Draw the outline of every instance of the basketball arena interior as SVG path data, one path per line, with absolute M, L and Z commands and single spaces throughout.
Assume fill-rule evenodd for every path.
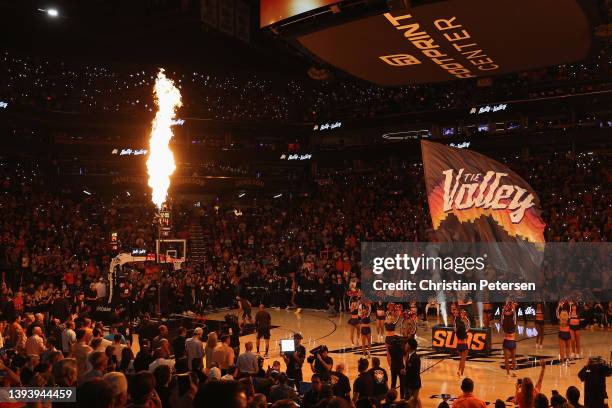
M 612 6 L 611 0 L 25 0 L 0 3 L 0 407 L 191 408 L 485 408 L 608 408 L 612 359 Z

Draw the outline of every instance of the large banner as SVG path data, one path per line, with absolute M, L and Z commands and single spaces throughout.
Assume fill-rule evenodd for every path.
M 541 218 L 539 200 L 535 192 L 527 182 L 503 164 L 468 149 L 458 149 L 427 141 L 421 141 L 422 154 L 428 200 L 433 227 L 438 241 L 447 242 L 510 242 L 523 241 L 531 243 L 543 243 L 545 225 Z

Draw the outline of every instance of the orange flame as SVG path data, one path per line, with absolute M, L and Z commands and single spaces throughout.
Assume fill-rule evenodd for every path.
M 149 143 L 149 157 L 147 161 L 148 184 L 152 191 L 152 201 L 159 209 L 166 200 L 168 191 L 170 184 L 170 177 L 176 168 L 173 153 L 169 146 L 170 139 L 173 138 L 172 127 L 176 109 L 182 106 L 180 90 L 175 86 L 172 80 L 169 79 L 165 76 L 163 68 L 159 70 L 154 88 L 155 102 L 158 107 L 158 110 L 152 123 L 152 128 Z

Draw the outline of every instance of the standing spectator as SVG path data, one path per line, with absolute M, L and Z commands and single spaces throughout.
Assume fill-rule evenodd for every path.
M 155 379 L 155 389 L 161 401 L 163 408 L 170 408 L 170 395 L 171 391 L 169 387 L 171 379 L 171 370 L 169 366 L 165 365 L 159 365 L 153 372 Z
M 134 370 L 137 372 L 146 371 L 153 360 L 153 357 L 150 348 L 150 342 L 147 340 L 143 340 L 141 343 L 140 351 L 138 352 L 136 357 L 134 360 Z
M 128 391 L 134 407 L 153 407 L 157 408 L 161 407 L 161 402 L 155 390 L 155 380 L 154 375 L 146 371 L 138 372 L 131 380 L 128 389 Z
M 88 369 L 88 363 L 87 358 L 89 354 L 93 351 L 91 347 L 87 344 L 86 337 L 86 332 L 82 329 L 78 329 L 76 332 L 76 337 L 77 343 L 73 345 L 71 356 L 75 358 L 77 365 L 77 371 L 79 376 L 83 375 Z
M 594 407 L 604 407 L 604 401 L 607 397 L 606 384 L 606 377 L 610 376 L 612 372 L 609 366 L 595 358 L 589 358 L 588 364 L 579 371 L 578 376 L 583 383 L 584 381 L 584 405 L 589 408 Z
M 107 349 L 105 348 L 111 345 L 112 345 L 112 341 L 110 341 L 104 338 L 100 329 L 98 328 L 94 328 L 92 332 L 92 336 L 93 336 L 91 341 L 90 344 L 94 350 L 99 351 L 103 351 Z M 96 339 L 99 339 L 99 343 L 97 347 L 93 347 L 92 344 Z
M 115 334 L 114 336 L 114 340 L 112 345 L 113 349 L 113 354 L 115 357 L 117 364 L 121 363 L 123 355 L 123 349 L 127 347 L 124 343 L 123 345 L 121 341 L 122 336 L 119 334 Z
M 205 356 L 206 368 L 209 369 L 213 367 L 212 362 L 212 354 L 218 343 L 218 338 L 216 332 L 210 332 L 207 337 L 207 339 L 204 351 Z
M 234 350 L 230 346 L 230 337 L 227 335 L 223 335 L 221 338 L 221 342 L 213 351 L 212 358 L 212 362 L 218 364 L 216 365 L 220 368 L 223 375 L 227 374 L 227 372 L 230 366 L 233 365 L 234 359 Z
M 260 352 L 260 341 L 262 337 L 264 339 L 265 347 L 265 353 L 264 357 L 268 356 L 269 349 L 270 335 L 271 321 L 271 317 L 270 313 L 266 311 L 264 305 L 260 303 L 259 309 L 255 316 L 256 334 L 257 345 L 256 349 L 258 355 Z
M 182 359 L 185 355 L 185 348 L 186 336 L 187 332 L 186 328 L 181 326 L 178 331 L 178 335 L 172 342 L 172 348 L 174 352 L 175 359 Z
M 67 321 L 65 324 L 65 328 L 62 332 L 62 350 L 65 356 L 71 355 L 70 354 L 73 346 L 76 342 L 76 334 L 74 330 L 75 325 L 73 321 Z
M 295 387 L 299 393 L 301 383 L 303 380 L 302 368 L 306 355 L 306 348 L 301 344 L 302 336 L 300 333 L 295 333 L 293 337 L 294 339 L 294 352 L 286 352 L 282 354 L 283 359 L 287 367 L 286 372 L 289 379 L 292 380 Z
M 192 337 L 186 340 L 185 345 L 185 351 L 189 370 L 195 370 L 202 371 L 202 360 L 204 356 L 204 345 L 201 339 L 203 332 L 202 328 L 199 327 L 195 329 Z
M 32 330 L 32 335 L 27 339 L 26 346 L 26 355 L 35 355 L 39 356 L 45 351 L 45 347 L 43 337 L 42 329 L 38 326 L 34 326 Z
M 239 373 L 239 375 L 255 375 L 258 371 L 258 358 L 256 354 L 252 352 L 253 346 L 253 342 L 247 342 L 245 345 L 245 352 L 238 356 L 236 365 Z
M 374 388 L 375 386 L 373 376 L 367 371 L 369 364 L 368 360 L 364 358 L 360 358 L 358 362 L 358 371 L 359 373 L 353 384 L 353 403 L 357 404 L 358 401 L 362 399 L 366 399 L 374 397 Z
M 407 399 L 410 398 L 418 399 L 421 386 L 421 378 L 420 374 L 421 368 L 421 362 L 420 358 L 416 352 L 418 347 L 417 341 L 413 338 L 409 338 L 406 345 L 407 356 L 406 359 L 403 379 L 405 391 L 403 398 Z
M 92 368 L 81 376 L 79 380 L 80 384 L 93 380 L 97 378 L 101 378 L 105 373 L 107 368 L 108 360 L 107 355 L 103 352 L 98 351 L 94 351 L 88 356 L 88 360 Z
M 168 340 L 168 333 L 169 333 L 168 329 L 166 325 L 160 325 L 158 329 L 158 335 L 153 338 L 152 343 L 152 349 L 155 350 L 161 346 L 162 339 L 163 340 Z
M 103 376 L 104 381 L 108 383 L 112 390 L 113 402 L 113 408 L 124 408 L 127 406 L 128 396 L 128 384 L 127 379 L 123 373 L 115 372 L 110 372 Z
M 461 387 L 462 395 L 453 401 L 452 408 L 486 408 L 486 403 L 473 395 L 474 385 L 474 381 L 467 377 L 462 380 Z
M 75 387 L 77 383 L 78 373 L 78 365 L 76 360 L 72 358 L 66 358 L 54 364 L 52 368 L 52 373 L 55 384 L 59 387 Z
M 388 389 L 388 376 L 386 370 L 380 366 L 380 359 L 377 357 L 372 357 L 372 367 L 369 371 L 369 373 L 372 377 L 374 381 L 374 397 L 379 400 L 382 400 L 386 396 Z
M 345 366 L 342 362 L 336 365 L 336 371 L 332 373 L 332 391 L 334 396 L 342 398 L 350 402 L 350 396 L 351 388 L 349 378 L 344 374 L 345 370 Z

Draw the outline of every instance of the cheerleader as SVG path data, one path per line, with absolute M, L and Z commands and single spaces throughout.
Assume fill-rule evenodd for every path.
M 457 340 L 457 351 L 460 357 L 457 375 L 462 379 L 464 375 L 464 371 L 468 354 L 468 333 L 470 330 L 470 320 L 465 309 L 461 309 L 458 312 L 455 308 L 454 330 Z
M 569 324 L 571 340 L 571 347 L 572 351 L 571 358 L 580 358 L 581 351 L 580 336 L 580 331 L 581 323 L 580 318 L 578 312 L 577 303 L 570 303 Z
M 504 307 L 501 319 L 502 327 L 504 334 L 503 347 L 505 366 L 508 376 L 516 377 L 515 369 L 516 371 L 516 327 L 517 323 L 516 308 L 516 304 L 512 302 L 508 301 Z
M 359 312 L 359 327 L 361 342 L 362 353 L 365 357 L 369 358 L 370 354 L 371 342 L 371 334 L 370 319 L 371 307 L 367 304 L 363 304 Z
M 536 309 L 535 324 L 537 332 L 536 343 L 536 349 L 543 349 L 544 331 L 544 304 L 540 302 L 536 305 Z
M 559 342 L 560 360 L 562 363 L 567 361 L 569 357 L 571 336 L 569 322 L 570 317 L 569 312 L 569 303 L 563 300 L 559 302 L 556 313 L 557 317 L 559 321 Z
M 405 341 L 410 338 L 416 338 L 417 326 L 417 320 L 418 318 L 416 314 L 411 311 L 413 310 L 403 311 L 403 317 L 401 321 L 400 331 L 400 335 L 404 338 L 404 342 Z
M 387 307 L 387 311 L 385 320 L 384 324 L 385 334 L 385 343 L 387 346 L 387 351 L 391 342 L 396 335 L 396 327 L 401 316 L 401 310 L 396 307 L 402 305 L 394 305 L 393 303 L 389 303 Z
M 359 338 L 358 331 L 360 319 L 359 316 L 359 311 L 360 303 L 357 297 L 353 298 L 350 298 L 349 303 L 349 307 L 350 317 L 348 321 L 350 333 L 350 337 L 351 345 L 354 346 L 358 343 Z
M 376 327 L 378 339 L 379 341 L 382 340 L 385 333 L 385 329 L 386 311 L 382 301 L 378 301 L 376 304 Z

